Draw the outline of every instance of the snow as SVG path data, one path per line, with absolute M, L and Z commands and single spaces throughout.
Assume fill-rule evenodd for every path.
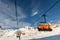
M 15 36 L 17 36 L 16 32 L 19 31 L 26 33 L 24 34 L 26 35 L 21 34 L 21 40 L 57 40 L 57 36 L 59 40 L 60 38 L 59 34 L 60 36 L 60 26 L 58 27 L 54 27 L 54 25 L 52 29 L 54 30 L 49 32 L 50 31 L 39 31 L 35 28 L 27 26 L 23 27 L 25 28 L 16 29 L 18 30 L 6 29 L 4 30 L 0 29 L 0 40 L 16 40 L 20 39 Z

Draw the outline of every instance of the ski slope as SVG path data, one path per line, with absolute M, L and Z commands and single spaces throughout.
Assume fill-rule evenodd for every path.
M 15 30 L 9 29 L 4 30 L 0 30 L 0 40 L 19 40 L 16 36 L 16 32 L 19 31 L 26 33 L 24 34 L 26 35 L 22 35 L 21 33 L 21 40 L 59 40 L 60 38 L 59 34 L 60 36 L 60 25 L 59 27 L 55 27 L 54 26 L 53 31 L 48 32 L 50 31 L 39 31 L 36 29 L 32 27 L 26 26 L 26 27 Z

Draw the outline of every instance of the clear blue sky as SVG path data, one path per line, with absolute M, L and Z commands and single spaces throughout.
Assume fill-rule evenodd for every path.
M 19 21 L 19 26 L 17 27 L 16 24 L 16 18 L 15 14 L 16 16 L 15 9 L 14 5 L 15 6 L 14 4 L 14 0 L 0 0 L 0 6 L 1 4 L 0 9 L 0 15 L 1 13 L 0 17 L 1 15 L 0 20 L 0 25 L 3 26 L 7 27 L 8 28 L 17 28 L 21 27 L 29 25 L 32 25 L 35 27 L 37 27 L 37 24 L 40 24 L 38 23 L 44 19 L 37 19 L 40 18 L 41 14 L 42 14 L 46 11 L 49 9 L 47 8 L 49 8 L 57 1 L 59 0 L 16 0 L 17 4 L 18 15 Z M 60 20 L 60 2 L 58 3 L 49 11 L 48 11 L 46 15 L 47 15 L 47 22 L 51 22 L 55 23 L 56 21 Z M 33 25 L 33 24 L 34 22 L 36 24 Z M 1 22 L 1 20 L 2 20 L 2 21 Z M 37 21 L 36 22 L 36 20 L 37 20 Z

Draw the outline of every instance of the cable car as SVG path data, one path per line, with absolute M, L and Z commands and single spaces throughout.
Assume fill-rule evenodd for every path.
M 44 23 L 46 24 L 39 24 L 38 27 L 38 31 L 52 31 L 51 25 Z
M 51 25 L 49 25 L 46 21 L 46 15 L 45 14 L 41 15 L 43 16 L 45 21 L 44 22 L 40 22 L 40 24 L 38 24 L 38 28 L 37 26 L 38 30 L 39 31 L 52 31 Z

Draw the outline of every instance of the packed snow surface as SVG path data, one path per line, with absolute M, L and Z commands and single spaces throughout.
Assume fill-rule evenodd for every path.
M 2 30 L 2 29 L 0 30 L 0 40 L 19 40 L 19 38 L 17 38 L 17 31 L 21 31 L 21 32 L 25 33 L 24 35 L 22 33 L 20 38 L 21 38 L 21 40 L 40 40 L 41 39 L 42 40 L 43 39 L 43 40 L 49 40 L 49 38 L 48 37 L 50 37 L 51 38 L 52 36 L 57 36 L 57 35 L 60 35 L 60 26 L 59 27 L 54 27 L 54 28 L 52 28 L 53 29 L 53 31 L 38 31 L 36 28 L 31 27 L 27 26 L 23 28 L 17 29 L 18 30 L 6 29 L 6 30 Z M 43 39 L 43 38 L 47 38 L 47 39 Z M 54 40 L 58 40 L 54 38 Z M 60 37 L 60 36 L 59 36 Z M 42 38 L 42 39 L 41 38 Z M 60 39 L 60 38 L 59 38 Z M 51 39 L 50 39 L 51 40 Z

